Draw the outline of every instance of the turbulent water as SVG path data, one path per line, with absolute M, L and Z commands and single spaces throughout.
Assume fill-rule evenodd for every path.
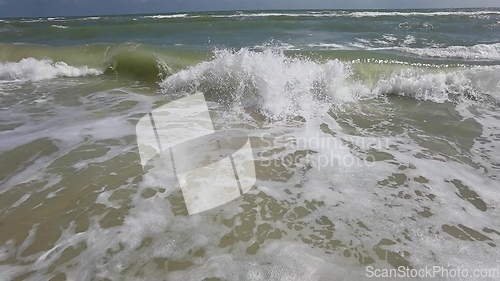
M 0 280 L 362 280 L 374 269 L 421 269 L 434 266 L 466 270 L 470 275 L 454 278 L 474 281 L 473 270 L 482 270 L 484 281 L 498 278 L 500 250 L 500 9 L 471 10 L 329 11 L 255 11 L 62 18 L 0 19 Z M 228 203 L 197 215 L 188 215 L 181 190 L 160 172 L 145 173 L 141 165 L 135 127 L 141 117 L 170 101 L 198 93 L 204 93 L 216 129 L 237 129 L 249 134 L 254 153 L 257 182 L 248 193 Z

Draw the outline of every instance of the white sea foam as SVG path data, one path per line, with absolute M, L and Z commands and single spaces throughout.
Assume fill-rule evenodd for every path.
M 264 50 L 268 49 L 283 50 L 300 50 L 300 48 L 292 44 L 288 43 L 280 42 L 281 41 L 274 42 L 276 41 L 273 41 L 259 45 L 257 45 L 250 49 L 255 50 Z
M 416 39 L 415 37 L 411 35 L 407 35 L 404 40 L 403 43 L 407 45 L 413 44 L 416 43 Z
M 185 14 L 175 14 L 171 15 L 162 15 L 146 16 L 145 18 L 162 19 L 180 18 L 187 18 L 188 16 L 189 15 Z M 190 17 L 192 17 L 193 16 L 189 16 Z
M 225 50 L 217 51 L 213 60 L 201 63 L 166 78 L 161 84 L 163 92 L 167 94 L 202 91 L 219 100 L 231 98 L 239 106 L 260 111 L 271 118 L 312 114 L 322 108 L 327 108 L 345 103 L 392 94 L 437 102 L 452 101 L 458 102 L 473 99 L 481 100 L 491 98 L 500 101 L 500 83 L 495 79 L 500 73 L 500 68 L 493 66 L 467 68 L 443 69 L 431 71 L 423 67 L 408 65 L 405 69 L 393 68 L 394 64 L 383 61 L 371 61 L 367 64 L 378 64 L 378 68 L 387 67 L 387 73 L 365 80 L 353 70 L 353 63 L 331 60 L 321 62 L 303 58 L 289 58 L 278 50 L 267 49 L 262 52 L 255 52 L 244 48 L 236 52 Z
M 52 25 L 52 27 L 60 29 L 65 29 L 70 28 L 68 26 L 58 25 Z
M 435 43 L 429 44 L 424 41 L 423 43 L 431 47 L 416 48 L 407 46 L 417 43 L 417 38 L 411 34 L 403 38 L 398 38 L 389 34 L 373 40 L 370 40 L 362 38 L 356 38 L 357 42 L 348 43 L 344 45 L 323 43 L 309 44 L 308 47 L 312 47 L 326 49 L 351 49 L 374 50 L 394 50 L 408 54 L 415 55 L 422 57 L 459 59 L 470 60 L 500 60 L 500 43 L 486 44 L 479 44 L 471 46 L 448 46 L 436 45 Z M 381 47 L 374 47 L 376 46 L 383 46 Z
M 429 57 L 448 58 L 458 58 L 472 60 L 500 60 L 500 43 L 493 44 L 480 44 L 472 46 L 452 46 L 441 48 L 418 48 L 398 47 L 394 49 L 416 55 Z
M 379 17 L 396 16 L 406 17 L 421 16 L 428 17 L 451 16 L 455 16 L 476 17 L 492 15 L 500 15 L 500 11 L 490 11 L 484 10 L 486 11 L 451 11 L 429 12 L 368 12 L 370 11 L 362 12 L 357 12 L 345 13 L 344 16 L 349 16 L 357 18 L 366 17 Z
M 315 43 L 313 44 L 309 44 L 306 46 L 313 48 L 328 49 L 332 49 L 341 50 L 350 49 L 350 48 L 344 45 L 332 43 Z
M 37 81 L 51 79 L 58 77 L 75 77 L 93 75 L 98 75 L 102 74 L 102 71 L 85 66 L 79 67 L 71 66 L 63 62 L 56 62 L 46 59 L 39 60 L 32 58 L 25 58 L 18 62 L 0 62 L 0 81 L 14 81 L 18 80 L 23 81 Z
M 324 99 L 333 102 L 351 101 L 361 95 L 370 94 L 366 87 L 359 83 L 347 81 L 353 74 L 351 66 L 338 60 L 332 60 L 325 63 L 319 63 L 305 59 L 297 59 L 287 58 L 280 50 L 267 49 L 262 52 L 254 52 L 245 48 L 235 53 L 228 50 L 223 50 L 216 52 L 214 60 L 202 63 L 169 77 L 163 81 L 161 85 L 165 93 L 188 92 L 199 90 L 204 91 L 213 91 L 213 95 L 233 95 L 243 107 L 256 107 L 273 118 L 277 118 L 304 113 L 306 106 L 325 103 L 317 99 Z M 214 91 L 210 89 L 218 89 Z
M 89 20 L 87 21 L 98 20 L 102 18 L 100 17 L 94 16 L 92 17 L 87 17 L 78 19 L 78 20 L 82 20 L 86 21 Z
M 403 96 L 407 96 L 422 100 L 428 100 L 441 103 L 447 101 L 459 101 L 470 98 L 477 99 L 481 99 L 486 95 L 495 99 L 499 100 L 500 96 L 498 92 L 500 89 L 500 84 L 494 77 L 500 75 L 500 68 L 492 67 L 494 68 L 481 68 L 452 71 L 446 71 L 431 73 L 425 71 L 421 69 L 405 69 L 397 72 L 388 77 L 380 79 L 372 91 L 378 95 L 389 93 Z
M 26 23 L 33 23 L 42 22 L 46 20 L 44 19 L 41 18 L 37 19 L 21 19 L 21 22 Z
M 428 17 L 453 16 L 468 17 L 474 17 L 476 18 L 500 15 L 500 11 L 489 11 L 486 10 L 482 11 L 451 11 L 429 12 L 424 11 L 420 12 L 373 12 L 369 11 L 363 12 L 329 11 L 317 12 L 318 11 L 298 12 L 295 13 L 291 12 L 284 13 L 280 12 L 264 12 L 248 13 L 240 12 L 233 14 L 213 14 L 207 16 L 217 18 L 228 18 L 263 17 L 351 17 L 355 18 L 372 17 L 394 17 L 398 16 L 403 17 L 413 17 L 417 16 Z M 147 16 L 154 18 L 174 18 L 179 17 L 183 18 L 190 17 L 200 17 L 200 15 L 182 14 L 176 15 L 167 15 Z
M 304 17 L 311 16 L 315 17 L 320 16 L 315 14 L 299 13 L 239 13 L 241 14 L 223 15 L 211 15 L 211 17 L 218 18 L 224 18 L 245 17 L 277 17 L 281 16 L 294 17 Z

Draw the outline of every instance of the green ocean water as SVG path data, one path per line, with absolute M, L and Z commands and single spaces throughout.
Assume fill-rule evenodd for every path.
M 500 206 L 500 9 L 452 9 L 448 10 L 245 11 L 65 18 L 0 19 L 0 280 L 364 280 L 371 269 L 421 269 L 435 266 L 469 273 L 456 280 L 494 280 L 499 278 Z M 195 215 L 189 215 L 181 190 L 160 171 L 145 172 L 141 165 L 135 128 L 140 118 L 169 101 L 203 92 L 216 130 L 237 129 L 249 134 L 254 153 L 257 182 L 248 193 L 226 204 Z M 489 273 L 483 279 L 473 275 L 475 270 Z M 433 276 L 444 280 L 443 272 Z

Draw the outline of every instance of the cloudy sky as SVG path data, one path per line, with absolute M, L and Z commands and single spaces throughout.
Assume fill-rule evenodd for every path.
M 486 7 L 500 7 L 500 0 L 308 0 L 191 0 L 0 0 L 0 17 L 27 17 L 50 16 L 95 15 L 121 14 L 132 13 L 136 14 L 145 13 L 152 13 L 194 11 L 234 10 L 255 9 L 349 9 L 353 8 L 370 9 L 419 8 Z

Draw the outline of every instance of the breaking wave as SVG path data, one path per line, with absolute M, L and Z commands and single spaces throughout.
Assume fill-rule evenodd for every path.
M 455 58 L 471 60 L 500 60 L 500 43 L 496 43 L 494 44 L 480 44 L 472 46 L 451 46 L 443 48 L 415 48 L 401 47 L 396 49 L 407 53 L 425 57 L 446 58 Z
M 304 116 L 318 111 L 319 108 L 326 108 L 350 102 L 393 95 L 437 102 L 483 101 L 500 100 L 500 83 L 494 78 L 500 76 L 500 68 L 493 66 L 481 66 L 465 68 L 460 67 L 440 69 L 433 69 L 413 67 L 401 69 L 392 64 L 360 63 L 343 62 L 337 59 L 318 61 L 304 57 L 290 58 L 281 51 L 269 49 L 262 52 L 256 52 L 244 48 L 238 51 L 222 50 L 215 52 L 214 59 L 183 70 L 165 79 L 160 83 L 163 93 L 170 95 L 203 92 L 211 99 L 220 103 L 231 103 L 232 107 L 236 106 L 243 109 L 258 111 L 270 118 L 275 119 L 300 115 Z M 375 71 L 365 74 L 367 68 L 374 68 L 381 73 L 373 78 Z
M 26 58 L 16 62 L 0 62 L 0 81 L 37 81 L 51 79 L 59 77 L 74 77 L 94 75 L 98 75 L 102 74 L 102 71 L 85 66 L 79 67 L 71 66 L 64 62 L 53 62 L 52 60 L 46 59 L 39 60 L 32 58 Z

